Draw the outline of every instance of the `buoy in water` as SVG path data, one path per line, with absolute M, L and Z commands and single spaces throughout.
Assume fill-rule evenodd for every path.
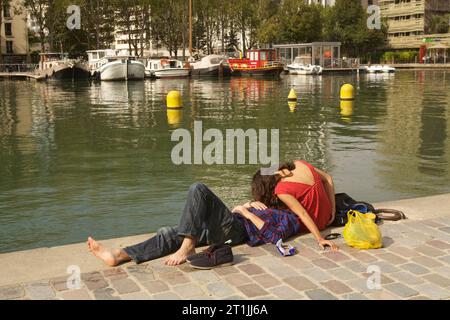
M 288 97 L 288 101 L 293 102 L 297 102 L 298 98 L 296 91 L 293 89 L 291 89 L 291 90 Z
M 173 90 L 175 91 L 170 91 L 167 96 L 167 108 L 170 109 L 177 109 L 182 108 L 182 106 L 181 95 L 179 91 Z
M 341 87 L 340 94 L 340 99 L 343 100 L 354 100 L 355 98 L 355 90 L 353 85 L 349 84 L 345 84 Z

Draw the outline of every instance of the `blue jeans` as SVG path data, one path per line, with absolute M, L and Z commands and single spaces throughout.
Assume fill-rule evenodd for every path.
M 141 263 L 147 261 L 159 258 L 175 252 L 181 247 L 184 237 L 188 236 L 197 239 L 197 246 L 202 246 L 210 244 L 223 244 L 230 241 L 233 246 L 245 242 L 248 238 L 247 232 L 241 220 L 237 218 L 215 194 L 204 184 L 196 183 L 190 187 L 186 204 L 179 225 L 174 227 L 164 227 L 158 230 L 156 236 L 144 242 L 124 249 L 128 256 L 137 263 Z

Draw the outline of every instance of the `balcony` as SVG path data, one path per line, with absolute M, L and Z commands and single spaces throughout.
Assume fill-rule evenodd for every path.
M 384 16 L 388 16 L 388 17 L 401 15 L 424 14 L 425 10 L 425 6 L 423 2 L 416 3 L 414 2 L 410 2 L 412 3 L 392 4 L 381 4 L 381 11 Z
M 405 32 L 420 31 L 424 31 L 424 20 L 422 19 L 412 19 L 408 20 L 389 20 L 389 32 Z

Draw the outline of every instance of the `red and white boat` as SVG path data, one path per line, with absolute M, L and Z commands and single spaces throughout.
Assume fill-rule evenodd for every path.
M 229 68 L 231 69 L 232 75 L 252 76 L 275 77 L 279 77 L 284 70 L 283 64 L 278 60 L 277 53 L 275 49 L 256 49 L 252 50 L 247 50 L 245 58 L 237 59 L 228 59 Z

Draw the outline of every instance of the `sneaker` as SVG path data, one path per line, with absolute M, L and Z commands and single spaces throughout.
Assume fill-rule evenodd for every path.
M 194 254 L 187 257 L 186 261 L 189 263 L 197 259 L 209 254 L 216 250 L 216 249 L 220 247 L 220 245 L 212 244 L 214 245 L 212 245 L 203 251 L 199 253 Z
M 212 251 L 207 253 L 203 253 L 203 254 L 190 262 L 192 267 L 197 269 L 208 270 L 220 266 L 227 266 L 233 264 L 233 255 L 231 246 L 227 245 L 217 247 Z

